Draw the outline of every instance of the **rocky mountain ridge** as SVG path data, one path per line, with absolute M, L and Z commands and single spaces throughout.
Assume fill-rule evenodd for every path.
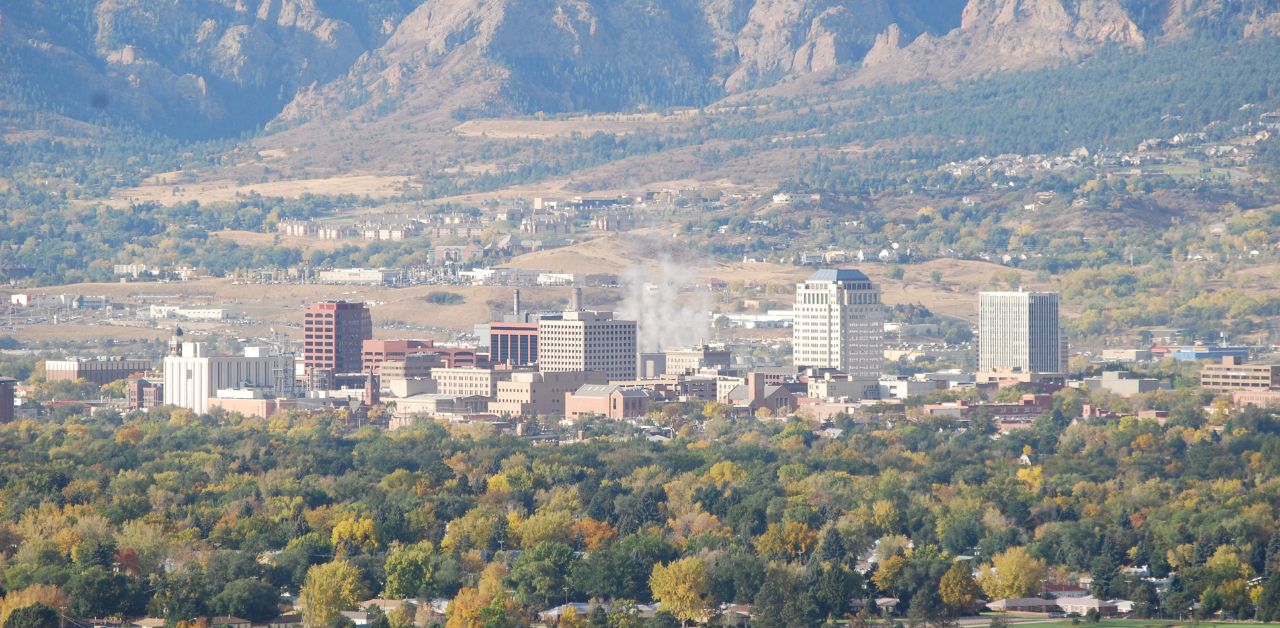
M 266 124 L 275 129 L 340 120 L 359 125 L 383 119 L 413 119 L 444 126 L 474 116 L 574 111 L 619 111 L 705 104 L 727 96 L 819 74 L 850 82 L 952 79 L 1069 61 L 1112 47 L 1132 49 L 1184 37 L 1231 38 L 1269 36 L 1280 33 L 1280 10 L 1273 0 L 756 0 L 195 0 L 181 4 L 162 0 L 37 0 L 0 7 L 0 99 L 50 108 L 84 120 L 110 115 L 174 135 L 204 137 L 236 134 Z

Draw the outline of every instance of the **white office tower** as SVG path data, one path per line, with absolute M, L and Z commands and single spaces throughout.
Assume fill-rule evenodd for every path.
M 204 343 L 183 342 L 175 344 L 164 361 L 164 403 L 190 409 L 202 415 L 210 409 L 209 399 L 224 389 L 262 389 L 278 396 L 285 396 L 292 391 L 294 377 L 292 356 L 274 354 L 263 348 L 247 347 L 243 356 L 206 356 Z
M 793 332 L 793 361 L 796 366 L 837 369 L 858 378 L 878 378 L 883 370 L 883 331 L 886 314 L 880 299 L 880 289 L 861 272 L 853 269 L 824 269 L 816 272 L 804 282 L 797 285 Z
M 637 360 L 636 337 L 636 321 L 614 320 L 611 312 L 579 311 L 565 311 L 561 319 L 540 319 L 539 326 L 538 366 L 541 372 L 585 371 L 603 373 L 611 380 L 630 380 L 636 378 Z
M 1059 320 L 1059 294 L 1050 292 L 981 292 L 979 297 L 978 350 L 978 372 L 985 373 L 1016 371 L 1024 373 L 1057 374 L 1065 373 L 1067 369 L 1067 357 Z

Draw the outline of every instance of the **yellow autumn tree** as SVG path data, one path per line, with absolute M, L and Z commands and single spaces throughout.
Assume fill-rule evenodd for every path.
M 1030 556 L 1023 546 L 1009 548 L 993 557 L 992 562 L 982 568 L 977 582 L 992 600 L 1035 596 L 1041 592 L 1042 582 L 1047 573 L 1047 566 L 1044 560 Z
M 374 523 L 371 518 L 350 516 L 338 522 L 334 527 L 331 534 L 331 542 L 335 549 L 335 555 L 344 556 L 363 550 L 374 550 L 379 546 Z
M 308 626 L 328 625 L 341 611 L 353 610 L 366 594 L 357 568 L 343 559 L 338 559 L 332 562 L 320 565 L 314 565 L 308 569 L 300 594 L 300 601 L 303 608 L 303 617 Z
M 706 596 L 710 584 L 705 563 L 699 558 L 691 557 L 675 561 L 666 565 L 658 564 L 654 565 L 649 582 L 654 598 L 660 602 L 662 609 L 670 612 L 683 621 L 695 621 L 703 618 L 708 603 Z

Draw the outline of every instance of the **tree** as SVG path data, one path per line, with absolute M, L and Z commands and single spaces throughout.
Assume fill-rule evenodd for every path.
M 239 579 L 231 582 L 217 595 L 211 601 L 211 606 L 218 614 L 242 617 L 256 623 L 270 619 L 278 615 L 279 590 L 269 584 L 255 579 Z
M 1025 547 L 1012 547 L 994 557 L 991 563 L 983 567 L 978 578 L 978 583 L 991 599 L 1000 599 L 1030 597 L 1040 593 L 1042 582 L 1047 572 L 1047 565 L 1042 559 L 1034 558 L 1027 553 Z
M 939 593 L 942 603 L 951 615 L 968 614 L 973 613 L 976 609 L 977 602 L 983 591 L 972 575 L 968 561 L 955 561 L 942 577 L 939 584 Z
M 5 624 L 11 614 L 19 609 L 39 604 L 56 609 L 63 608 L 67 603 L 66 596 L 59 587 L 52 585 L 37 584 L 18 591 L 10 591 L 0 602 L 0 624 Z
M 1274 573 L 1264 584 L 1257 600 L 1257 619 L 1264 622 L 1280 621 L 1280 574 Z
M 423 541 L 412 545 L 395 545 L 387 556 L 385 567 L 386 576 L 385 593 L 389 598 L 399 599 L 425 596 L 434 591 L 435 575 L 440 559 L 430 541 Z
M 67 614 L 79 618 L 104 617 L 111 615 L 124 613 L 137 605 L 136 592 L 131 588 L 127 577 L 121 574 L 113 573 L 100 566 L 95 565 L 75 573 L 67 583 L 66 591 L 68 599 Z
M 789 569 L 781 567 L 769 568 L 754 600 L 757 624 L 764 626 L 806 626 L 817 625 L 822 618 L 822 612 L 812 592 L 800 576 Z
M 59 626 L 59 618 L 56 610 L 44 604 L 38 602 L 31 605 L 14 610 L 3 623 L 3 628 L 55 628 Z
M 709 586 L 709 582 L 705 563 L 699 558 L 690 557 L 679 560 L 663 565 L 659 564 L 654 566 L 649 581 L 654 598 L 660 602 L 663 609 L 671 612 L 677 617 L 685 621 L 699 620 L 704 616 L 707 604 L 706 595 Z
M 530 605 L 540 608 L 548 608 L 563 595 L 568 583 L 569 568 L 573 558 L 573 550 L 566 544 L 555 542 L 542 542 L 520 555 L 512 569 L 509 579 L 515 587 L 519 601 L 523 604 Z
M 308 571 L 300 595 L 304 619 L 308 625 L 326 625 L 343 611 L 354 609 L 365 593 L 358 569 L 344 559 L 338 559 L 329 563 L 312 566 Z

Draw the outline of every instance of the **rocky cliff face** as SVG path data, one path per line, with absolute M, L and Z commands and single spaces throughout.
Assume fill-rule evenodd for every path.
M 858 81 L 964 77 L 1072 60 L 1109 46 L 1137 48 L 1148 42 L 1194 35 L 1229 37 L 1274 35 L 1280 31 L 1280 13 L 1273 0 L 649 0 L 189 0 L 32 0 L 0 7 L 0 91 L 85 118 L 114 113 L 161 130 L 192 135 L 233 134 L 273 119 L 277 129 L 315 120 L 347 120 L 357 124 L 388 118 L 449 122 L 467 116 L 514 112 L 603 111 L 706 103 L 723 96 L 819 72 Z
M 905 45 L 900 35 L 887 31 L 863 60 L 862 80 L 900 80 L 910 78 L 954 78 L 1038 66 L 1077 58 L 1106 46 L 1137 47 L 1145 41 L 1144 35 L 1117 0 L 970 0 L 963 11 L 960 27 L 942 36 L 923 36 Z
M 267 121 L 303 86 L 327 81 L 345 72 L 366 47 L 353 24 L 327 16 L 313 0 L 197 0 L 182 3 L 151 0 L 37 0 L 0 7 L 0 51 L 22 62 L 12 68 L 8 83 L 36 93 L 38 101 L 77 114 L 117 113 L 146 125 L 181 134 L 217 134 Z

